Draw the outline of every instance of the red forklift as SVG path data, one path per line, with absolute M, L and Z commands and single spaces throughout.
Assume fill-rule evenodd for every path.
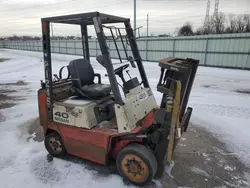
M 45 81 L 41 81 L 41 87 L 38 91 L 38 96 L 40 123 L 43 128 L 45 139 L 45 147 L 50 154 L 56 157 L 62 157 L 67 153 L 102 165 L 106 165 L 115 160 L 119 174 L 127 181 L 135 185 L 142 186 L 148 184 L 154 178 L 163 176 L 165 162 L 170 164 L 173 152 L 181 136 L 187 129 L 192 112 L 192 108 L 187 106 L 189 97 L 198 66 L 200 60 L 169 57 L 159 61 L 159 81 L 156 89 L 162 93 L 162 99 L 159 107 L 157 104 L 147 78 L 134 34 L 129 19 L 96 12 L 89 12 L 80 14 L 60 16 L 56 17 L 42 18 L 42 29 Z M 59 76 L 52 73 L 50 30 L 50 23 L 70 24 L 79 25 L 81 29 L 83 58 L 73 59 L 59 71 Z M 103 84 L 101 74 L 95 73 L 91 63 L 89 43 L 88 30 L 90 26 L 94 26 L 101 53 L 96 59 L 107 73 L 109 84 Z M 107 44 L 107 40 L 112 40 L 117 52 L 121 66 L 115 69 L 110 56 L 110 50 Z M 123 72 L 130 67 L 139 69 L 139 78 L 129 76 L 127 80 Z M 65 66 L 70 74 L 64 79 L 62 73 Z M 105 35 L 104 29 L 110 31 L 111 37 Z M 117 27 L 113 24 L 124 24 L 124 27 Z M 130 47 L 131 56 L 126 47 Z M 122 51 L 117 47 L 123 47 Z

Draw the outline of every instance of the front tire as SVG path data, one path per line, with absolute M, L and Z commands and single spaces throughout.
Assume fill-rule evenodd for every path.
M 142 186 L 147 184 L 152 181 L 156 173 L 157 169 L 157 161 L 153 153 L 147 148 L 143 145 L 135 143 L 134 143 L 127 146 L 122 150 L 118 153 L 116 160 L 116 165 L 119 172 L 122 177 L 126 180 L 133 184 L 138 186 Z
M 55 132 L 51 132 L 53 133 L 49 133 L 45 138 L 45 142 L 44 140 L 45 147 L 49 153 L 50 154 L 55 157 L 61 157 L 65 155 L 66 151 L 65 147 L 64 146 L 61 138 L 59 134 Z

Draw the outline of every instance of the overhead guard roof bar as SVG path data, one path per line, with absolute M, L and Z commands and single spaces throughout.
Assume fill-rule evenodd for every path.
M 88 13 L 76 14 L 63 16 L 49 17 L 40 19 L 43 21 L 46 21 L 54 23 L 72 24 L 81 25 L 93 25 L 93 18 L 95 17 L 99 17 L 101 20 L 102 24 L 115 23 L 120 23 L 128 21 L 130 19 L 121 17 L 110 15 L 97 12 L 92 12 Z

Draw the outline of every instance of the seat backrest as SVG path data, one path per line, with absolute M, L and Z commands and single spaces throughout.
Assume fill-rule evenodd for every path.
M 77 83 L 78 87 L 81 87 L 85 85 L 90 85 L 94 83 L 94 71 L 90 63 L 87 59 L 74 59 L 76 60 L 72 60 L 69 64 L 69 70 L 73 84 L 76 85 Z

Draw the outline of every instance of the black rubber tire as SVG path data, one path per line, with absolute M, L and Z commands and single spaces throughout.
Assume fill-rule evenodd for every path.
M 151 182 L 155 175 L 157 171 L 157 162 L 156 158 L 150 149 L 147 148 L 143 145 L 136 143 L 132 143 L 134 144 L 130 144 L 123 149 L 119 152 L 116 158 L 116 164 L 119 174 L 127 181 L 137 186 L 142 186 L 146 185 Z M 129 179 L 123 172 L 122 170 L 121 163 L 123 159 L 127 154 L 132 154 L 136 155 L 141 158 L 148 167 L 149 171 L 149 174 L 146 180 L 142 182 L 134 182 Z
M 46 150 L 50 153 L 48 154 L 50 154 L 55 157 L 62 157 L 66 154 L 66 150 L 64 145 L 60 136 L 57 132 L 51 132 L 53 133 L 48 133 L 50 134 L 46 135 L 44 142 Z M 61 151 L 59 153 L 54 151 L 50 144 L 49 143 L 51 138 L 53 138 L 57 141 L 60 142 L 61 146 Z

